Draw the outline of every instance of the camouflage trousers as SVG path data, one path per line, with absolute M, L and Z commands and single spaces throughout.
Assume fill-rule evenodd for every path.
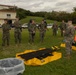
M 44 41 L 45 33 L 46 32 L 40 32 L 40 41 L 43 42 Z
M 68 38 L 65 42 L 66 50 L 66 55 L 70 55 L 72 51 L 72 44 L 73 40 L 71 39 L 69 40 Z
M 3 40 L 2 45 L 3 46 L 5 46 L 6 43 L 9 47 L 10 34 L 11 33 L 3 33 L 2 42 Z
M 53 36 L 56 36 L 57 34 L 57 30 L 54 29 L 53 32 Z
M 16 44 L 21 43 L 21 32 L 16 32 L 14 33 L 15 41 Z
M 63 34 L 63 30 L 61 30 L 61 36 L 65 35 Z
M 32 43 L 34 42 L 35 34 L 36 33 L 29 32 L 29 42 Z

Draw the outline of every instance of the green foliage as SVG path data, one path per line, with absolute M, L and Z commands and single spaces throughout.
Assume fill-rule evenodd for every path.
M 73 23 L 76 23 L 76 12 L 73 12 L 71 15 Z
M 19 16 L 21 20 L 22 19 L 27 17 L 25 16 L 34 16 L 43 17 L 45 19 L 53 20 L 60 21 L 65 20 L 67 23 L 68 20 L 72 20 L 74 24 L 75 22 L 76 24 L 76 17 L 75 19 L 76 15 L 76 6 L 75 8 L 74 6 L 73 11 L 72 13 L 68 13 L 64 11 L 60 11 L 58 12 L 56 11 L 48 12 L 42 11 L 44 12 L 32 12 L 28 10 L 25 10 L 21 8 L 17 8 L 16 10 L 17 12 L 17 16 Z
M 28 11 L 30 10 L 25 10 L 21 8 L 17 8 L 16 10 L 17 12 L 17 16 L 21 19 L 26 18 L 26 16 L 31 15 L 32 15 L 32 12 Z
M 73 11 L 76 12 L 76 7 L 75 8 L 74 6 Z
M 45 18 L 41 17 L 29 16 L 27 16 L 27 17 L 21 20 L 22 25 L 24 23 L 28 23 L 30 19 L 34 19 L 36 23 L 39 23 Z M 48 24 L 49 23 L 53 23 L 55 21 L 51 20 L 46 20 Z
M 18 8 L 17 10 L 16 8 L 17 14 L 17 16 L 21 19 L 26 17 L 25 10 L 24 10 L 20 8 Z

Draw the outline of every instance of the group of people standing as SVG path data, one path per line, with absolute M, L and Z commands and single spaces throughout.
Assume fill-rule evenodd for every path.
M 29 37 L 29 43 L 33 43 L 34 42 L 35 32 L 36 34 L 36 29 L 37 27 L 40 33 L 40 41 L 43 42 L 45 34 L 47 28 L 47 24 L 45 20 L 41 20 L 43 21 L 39 24 L 38 23 L 38 27 L 36 24 L 34 20 L 30 20 L 30 22 L 28 24 Z
M 54 23 L 52 27 L 53 32 L 53 36 L 56 36 L 58 32 L 58 28 L 60 28 L 62 38 L 64 34 L 63 35 L 63 31 L 67 28 L 67 25 L 64 21 L 63 19 L 62 21 L 59 26 L 56 21 Z
M 10 36 L 10 32 L 11 28 L 10 24 L 9 24 L 7 19 L 4 19 L 4 24 L 2 26 L 3 35 L 2 38 L 2 46 L 6 46 L 5 45 L 9 46 Z M 21 43 L 21 35 L 22 29 L 20 21 L 19 23 L 19 18 L 16 18 L 16 20 L 13 25 L 14 25 L 14 31 L 15 43 L 16 45 Z
M 64 36 L 65 43 L 66 49 L 66 53 L 67 57 L 70 57 L 72 49 L 72 44 L 74 40 L 75 30 L 74 26 L 72 25 L 72 21 L 68 21 L 66 24 L 64 21 L 64 19 L 58 27 L 56 20 L 54 23 L 52 27 L 54 37 L 55 35 L 56 37 L 57 33 L 59 27 L 61 31 L 61 36 Z M 28 26 L 29 38 L 29 42 L 31 45 L 34 41 L 36 30 L 36 28 L 38 28 L 40 35 L 40 42 L 43 42 L 44 40 L 45 35 L 47 28 L 47 24 L 46 20 L 42 20 L 42 21 L 39 25 L 38 23 L 38 27 L 37 25 L 33 19 L 29 21 Z M 5 46 L 7 43 L 7 46 L 9 46 L 10 34 L 11 27 L 10 26 L 8 23 L 8 20 L 6 19 L 5 18 L 4 23 L 2 26 L 3 35 L 2 38 L 3 42 L 2 40 L 2 46 Z M 21 43 L 21 36 L 22 28 L 21 24 L 18 17 L 17 19 L 16 17 L 16 20 L 13 25 L 14 25 L 14 30 L 15 44 L 17 45 Z
M 75 31 L 75 27 L 73 25 L 71 20 L 69 20 L 66 24 L 66 21 L 65 23 L 63 19 L 61 23 L 58 27 L 57 22 L 54 22 L 53 26 L 52 27 L 53 31 L 53 35 L 56 36 L 57 34 L 58 28 L 60 28 L 61 34 L 61 36 L 63 36 L 65 44 L 66 50 L 66 57 L 69 59 L 71 55 L 72 51 L 72 43 L 75 43 L 76 41 L 74 41 Z
M 37 27 L 40 33 L 40 41 L 43 42 L 45 34 L 47 28 L 47 24 L 45 20 L 41 20 L 43 21 L 37 26 L 34 20 L 32 19 L 31 19 L 28 24 L 29 38 L 29 42 L 31 45 L 34 41 L 35 33 L 36 33 L 36 29 Z M 3 35 L 2 38 L 2 46 L 6 46 L 5 45 L 9 46 L 10 36 L 10 32 L 11 28 L 10 24 L 9 24 L 7 19 L 4 19 L 4 24 L 2 26 Z M 14 32 L 15 44 L 17 45 L 21 43 L 21 38 L 22 26 L 19 20 L 19 18 L 16 18 L 15 22 L 13 24 L 14 28 Z
M 61 23 L 58 27 L 56 20 L 52 26 L 53 34 L 53 36 L 56 36 L 57 34 L 58 28 L 60 28 L 62 38 L 63 37 L 64 37 L 66 49 L 66 57 L 69 58 L 70 58 L 72 50 L 72 43 L 76 42 L 74 41 L 75 29 L 73 25 L 71 20 L 69 20 L 66 24 L 66 21 L 65 23 L 63 19 Z M 29 24 L 28 25 L 29 36 L 30 40 L 29 38 L 29 43 L 33 43 L 34 42 L 34 38 L 36 31 L 36 22 L 35 24 L 34 20 L 30 20 Z M 38 23 L 38 27 L 37 27 L 40 33 L 40 41 L 43 42 L 44 38 L 47 28 L 47 24 L 45 20 L 41 20 L 43 21 L 39 24 Z

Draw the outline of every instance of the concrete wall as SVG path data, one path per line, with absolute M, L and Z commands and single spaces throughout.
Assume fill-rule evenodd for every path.
M 0 24 L 1 26 L 4 22 L 4 20 L 0 20 Z
M 4 21 L 2 20 L 7 19 L 11 19 L 13 22 L 16 18 L 16 12 L 11 12 L 5 11 L 7 12 L 0 11 L 0 24 L 3 24 Z M 6 15 L 8 14 L 12 15 L 10 17 Z
M 4 20 L 0 20 L 0 24 L 1 26 L 4 22 Z M 14 21 L 16 20 L 12 20 L 12 23 L 16 22 Z
M 9 9 L 9 7 L 7 6 L 0 6 L 0 9 Z
M 15 19 L 16 15 L 16 12 L 1 12 L 0 10 L 0 18 L 4 18 L 2 19 L 7 18 L 8 18 L 7 15 L 8 14 L 12 15 L 11 16 L 10 19 Z

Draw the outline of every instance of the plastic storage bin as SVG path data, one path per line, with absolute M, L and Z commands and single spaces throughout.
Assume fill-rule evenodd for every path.
M 24 73 L 25 67 L 24 62 L 22 60 L 15 58 L 6 58 L 8 59 L 4 59 L 0 60 L 0 75 L 22 75 L 23 71 Z

